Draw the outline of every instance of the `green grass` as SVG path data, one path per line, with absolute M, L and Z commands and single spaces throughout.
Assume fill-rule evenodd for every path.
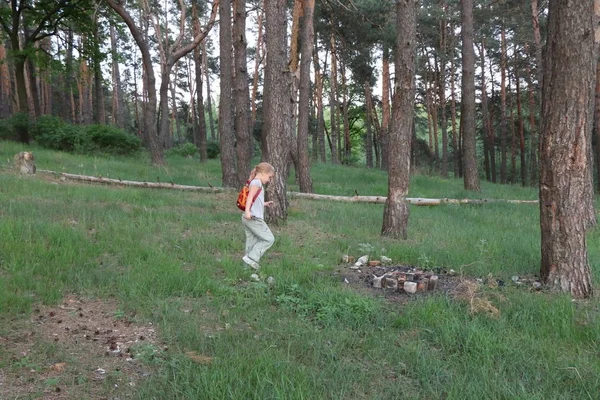
M 482 293 L 500 311 L 497 318 L 469 312 L 469 304 L 441 294 L 401 305 L 354 292 L 329 275 L 343 254 L 359 255 L 367 247 L 373 255 L 387 255 L 396 262 L 451 268 L 473 277 L 492 276 L 507 280 L 513 275 L 535 275 L 539 269 L 539 218 L 536 204 L 447 205 L 434 207 L 411 207 L 407 241 L 380 237 L 383 205 L 291 200 L 287 224 L 273 228 L 277 241 L 262 261 L 265 276 L 274 275 L 276 284 L 248 283 L 248 273 L 241 267 L 243 236 L 233 192 L 209 194 L 60 183 L 40 177 L 19 177 L 4 167 L 0 171 L 0 336 L 12 330 L 10 321 L 26 319 L 36 304 L 58 304 L 67 293 L 117 299 L 120 305 L 117 314 L 155 323 L 168 350 L 140 347 L 135 350 L 154 372 L 135 389 L 139 399 L 594 399 L 600 397 L 600 318 L 598 301 L 572 302 L 567 296 L 507 287 Z M 133 158 L 84 157 L 34 148 L 38 168 L 133 180 L 170 181 L 183 184 L 220 186 L 219 161 L 200 164 L 193 159 L 169 158 L 167 167 L 152 168 L 144 155 Z M 387 179 L 382 171 L 317 164 L 311 170 L 316 193 L 341 195 L 386 195 Z M 489 198 L 536 199 L 536 189 L 482 183 L 482 194 L 465 193 L 461 181 L 416 175 L 412 178 L 410 197 Z M 17 362 L 7 361 L 0 351 L 0 369 L 16 370 L 38 367 L 44 358 L 53 357 L 58 363 L 64 356 L 59 348 L 40 344 L 40 349 Z M 597 285 L 600 272 L 600 241 L 598 228 L 588 234 L 589 255 Z M 0 141 L 0 160 L 12 159 L 12 154 L 25 149 L 20 145 Z M 214 358 L 211 365 L 196 364 L 184 354 L 190 350 Z M 297 189 L 290 177 L 290 190 Z

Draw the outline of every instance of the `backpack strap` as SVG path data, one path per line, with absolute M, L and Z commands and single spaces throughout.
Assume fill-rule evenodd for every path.
M 250 206 L 251 208 L 254 202 L 261 192 L 262 190 L 262 185 L 254 196 L 251 203 L 250 202 Z M 247 185 L 249 189 L 249 186 L 251 181 L 250 180 L 246 181 L 246 185 Z

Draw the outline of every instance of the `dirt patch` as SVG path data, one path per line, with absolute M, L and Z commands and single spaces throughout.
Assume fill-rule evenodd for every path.
M 115 300 L 84 299 L 69 295 L 59 306 L 40 306 L 31 313 L 29 320 L 2 321 L 5 333 L 0 338 L 0 398 L 73 399 L 115 399 L 131 398 L 139 381 L 152 372 L 145 362 L 164 349 L 158 340 L 155 326 L 151 324 L 135 324 L 120 311 Z

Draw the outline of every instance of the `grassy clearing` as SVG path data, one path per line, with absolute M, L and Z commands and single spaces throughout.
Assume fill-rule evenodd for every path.
M 277 241 L 263 261 L 264 276 L 274 275 L 276 284 L 250 283 L 241 263 L 243 236 L 232 192 L 214 194 L 105 187 L 61 182 L 40 176 L 26 179 L 0 169 L 0 337 L 11 334 L 18 325 L 6 321 L 25 320 L 37 304 L 56 304 L 67 294 L 113 298 L 120 302 L 119 315 L 156 324 L 168 350 L 143 348 L 139 360 L 154 371 L 135 391 L 139 399 L 538 399 L 592 399 L 600 397 L 600 319 L 598 300 L 576 303 L 561 295 L 515 288 L 483 289 L 481 295 L 499 310 L 499 315 L 471 314 L 468 301 L 439 295 L 413 301 L 401 307 L 381 299 L 358 294 L 328 275 L 343 253 L 358 255 L 368 247 L 373 256 L 387 255 L 397 262 L 451 268 L 473 277 L 492 276 L 509 281 L 511 275 L 534 275 L 539 269 L 539 223 L 536 205 L 493 204 L 464 206 L 411 207 L 408 241 L 380 238 L 383 205 L 292 200 L 287 225 L 273 228 Z M 38 168 L 135 180 L 169 181 L 191 185 L 220 184 L 220 168 L 215 160 L 202 166 L 192 159 L 172 158 L 165 168 L 150 167 L 147 158 L 89 158 L 34 148 Z M 316 192 L 329 195 L 385 195 L 387 182 L 384 172 L 326 165 L 314 165 L 312 172 Z M 412 178 L 410 197 L 472 197 L 536 199 L 536 190 L 486 184 L 477 196 L 463 191 L 462 182 L 418 175 Z M 24 358 L 16 358 L 0 345 L 0 370 L 19 371 L 70 357 L 58 348 L 48 345 Z M 600 256 L 599 234 L 597 228 L 588 235 L 589 256 L 598 283 Z M 0 160 L 11 159 L 21 146 L 0 141 Z M 192 351 L 212 361 L 204 363 L 185 355 Z M 87 384 L 62 376 L 64 386 Z

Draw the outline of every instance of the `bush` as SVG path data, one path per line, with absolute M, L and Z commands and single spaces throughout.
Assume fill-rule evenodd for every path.
M 0 139 L 7 140 L 19 140 L 19 138 L 24 131 L 27 132 L 29 129 L 29 118 L 28 114 L 18 112 L 13 114 L 8 118 L 0 120 Z
M 0 119 L 0 140 L 12 140 L 16 139 L 16 135 L 14 131 L 13 126 L 10 119 Z
M 140 139 L 128 133 L 121 129 L 112 126 L 102 125 L 89 125 L 84 128 L 84 135 L 85 139 L 82 143 L 82 148 L 77 150 L 87 153 L 99 151 L 114 154 L 123 154 L 121 155 L 131 154 L 139 150 L 142 144 Z
M 73 152 L 87 153 L 102 152 L 114 154 L 131 154 L 141 148 L 141 140 L 134 136 L 122 130 L 112 126 L 98 125 L 80 126 L 68 124 L 63 121 L 58 117 L 48 115 L 44 115 L 39 118 L 33 130 L 35 139 L 41 146 L 57 150 Z
M 53 149 L 72 152 L 78 150 L 82 146 L 84 139 L 81 128 L 77 126 L 67 124 L 58 117 L 50 115 L 44 115 L 39 117 L 33 130 L 33 136 L 41 146 Z
M 195 145 L 191 143 L 187 142 L 178 145 L 175 147 L 171 149 L 166 152 L 167 155 L 176 155 L 184 157 L 195 156 L 197 153 L 197 149 Z
M 211 140 L 207 142 L 207 155 L 209 159 L 214 159 L 218 157 L 220 153 L 220 145 L 217 141 Z

